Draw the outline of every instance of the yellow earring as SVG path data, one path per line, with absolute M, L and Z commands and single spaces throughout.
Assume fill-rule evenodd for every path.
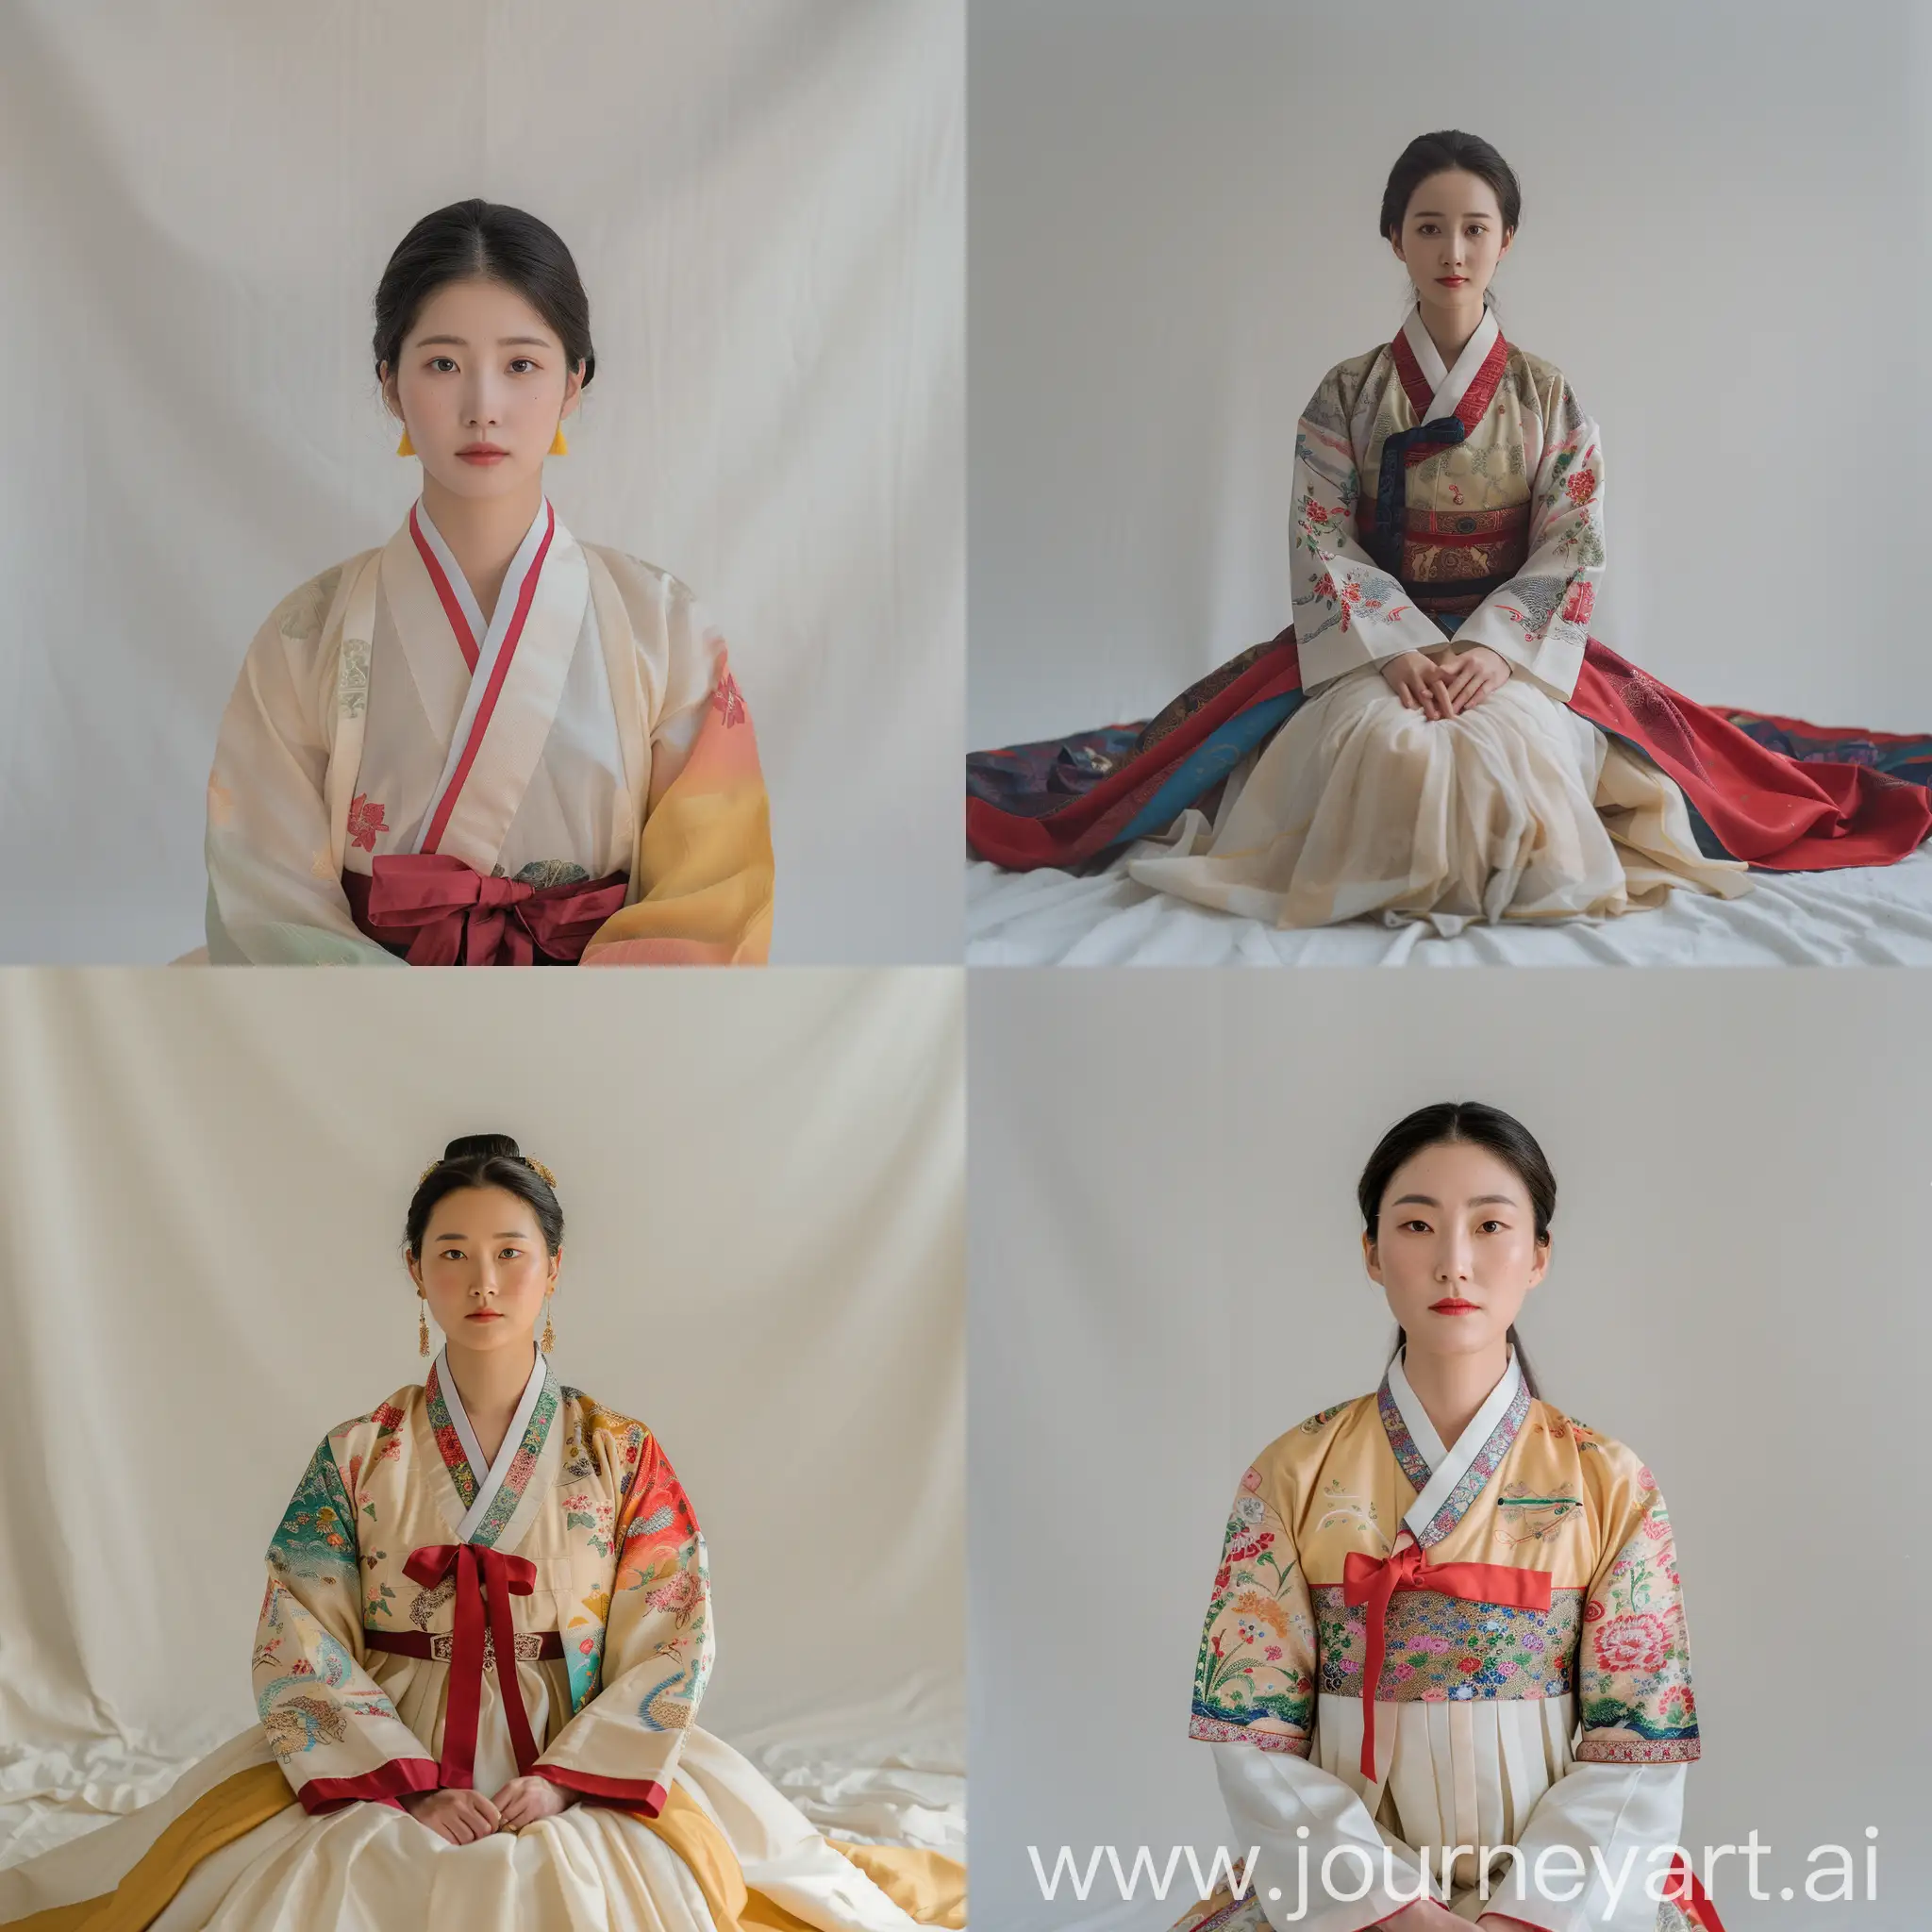
M 397 447 L 396 453 L 398 457 L 410 457 L 416 454 L 406 426 Z
M 560 421 L 548 454 L 554 456 L 563 456 L 569 454 L 569 448 Z
M 425 1358 L 431 1355 L 429 1332 L 426 1318 L 426 1299 L 419 1291 L 419 1355 Z
M 540 1345 L 542 1353 L 547 1356 L 552 1350 L 554 1343 L 554 1332 L 549 1312 L 550 1293 L 546 1291 L 545 1302 L 545 1321 Z

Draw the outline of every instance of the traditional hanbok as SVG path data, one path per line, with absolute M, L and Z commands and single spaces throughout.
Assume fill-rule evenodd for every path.
M 1442 1445 L 1396 1359 L 1375 1393 L 1319 1413 L 1270 1445 L 1242 1478 L 1232 1508 L 1196 1667 L 1190 1734 L 1212 1745 L 1238 1861 L 1259 1852 L 1243 1897 L 1226 1890 L 1190 1911 L 1175 1932 L 1260 1932 L 1267 1926 L 1353 1932 L 1388 1917 L 1424 1890 L 1468 1920 L 1491 1909 L 1557 1932 L 1657 1932 L 1718 1923 L 1707 1897 L 1676 1857 L 1685 1774 L 1700 1748 L 1679 1575 L 1669 1516 L 1651 1473 L 1632 1452 L 1530 1396 L 1512 1355 L 1509 1369 L 1453 1446 Z
M 1448 931 L 1472 919 L 1547 920 L 1655 906 L 1674 888 L 1730 896 L 1749 890 L 1748 866 L 1797 870 L 1892 861 L 1932 832 L 1932 741 L 1818 727 L 1696 706 L 1615 656 L 1587 630 L 1605 565 L 1603 441 L 1558 370 L 1507 342 L 1491 312 L 1448 369 L 1414 310 L 1394 342 L 1332 369 L 1300 420 L 1293 481 L 1291 629 L 1194 686 L 1149 725 L 977 756 L 969 762 L 969 839 L 979 855 L 1015 868 L 1072 864 L 1125 844 L 1130 876 L 1158 890 L 1283 927 L 1358 917 L 1428 918 Z M 1450 721 L 1406 709 L 1380 669 L 1410 650 L 1439 660 L 1481 644 L 1508 662 L 1508 682 Z
M 751 721 L 721 637 L 676 578 L 617 551 L 576 541 L 545 501 L 513 558 L 490 621 L 420 501 L 390 543 L 326 571 L 282 600 L 253 641 L 222 724 L 208 795 L 208 956 L 215 963 L 627 964 L 762 961 L 768 948 L 774 874 L 766 799 Z
M 441 1357 L 426 1379 L 330 1433 L 315 1453 L 273 1539 L 252 1667 L 259 1724 L 189 1772 L 158 1804 L 0 1875 L 0 1922 L 57 1932 L 90 1926 L 234 1932 L 469 1932 L 521 1924 L 649 1932 L 735 1932 L 741 1927 L 907 1932 L 917 1924 L 963 1924 L 963 1873 L 938 1854 L 828 1841 L 741 1756 L 693 1723 L 714 1650 L 705 1543 L 686 1494 L 651 1431 L 555 1380 L 540 1356 L 498 1457 L 487 1464 Z M 558 1816 L 454 1846 L 397 1805 L 400 1795 L 446 1788 L 492 1792 L 512 1777 L 535 1774 L 581 1796 Z

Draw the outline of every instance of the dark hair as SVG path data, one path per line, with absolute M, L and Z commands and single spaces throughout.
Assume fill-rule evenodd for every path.
M 1515 230 L 1521 220 L 1521 189 L 1514 172 L 1494 146 L 1478 137 L 1457 130 L 1441 130 L 1415 137 L 1403 151 L 1390 173 L 1381 205 L 1380 230 L 1385 240 L 1401 232 L 1413 193 L 1424 179 L 1446 171 L 1466 172 L 1481 178 L 1495 192 L 1505 230 Z
M 564 1228 L 563 1213 L 552 1186 L 522 1154 L 514 1139 L 500 1134 L 459 1137 L 448 1142 L 441 1160 L 424 1175 L 411 1199 L 406 1219 L 405 1250 L 411 1259 L 418 1258 L 430 1214 L 441 1199 L 464 1189 L 499 1188 L 518 1197 L 533 1209 L 548 1252 L 554 1255 L 560 1251 Z
M 571 369 L 583 364 L 582 386 L 588 386 L 594 374 L 589 300 L 570 251 L 552 227 L 520 208 L 473 198 L 438 209 L 418 221 L 392 253 L 375 291 L 373 348 L 379 375 L 385 363 L 393 375 L 404 341 L 431 295 L 450 282 L 479 278 L 496 281 L 523 295 L 558 336 Z
M 1461 1142 L 1478 1145 L 1509 1166 L 1524 1184 L 1531 1201 L 1535 1238 L 1540 1246 L 1547 1243 L 1557 1198 L 1557 1178 L 1538 1141 L 1515 1117 L 1478 1101 L 1434 1104 L 1415 1110 L 1387 1130 L 1371 1155 L 1358 1180 L 1357 1199 L 1369 1239 L 1376 1239 L 1382 1201 L 1396 1173 L 1415 1156 L 1433 1146 Z M 1513 1324 L 1507 1332 L 1531 1396 L 1541 1392 Z M 1406 1333 L 1398 1326 L 1394 1353 L 1406 1345 Z

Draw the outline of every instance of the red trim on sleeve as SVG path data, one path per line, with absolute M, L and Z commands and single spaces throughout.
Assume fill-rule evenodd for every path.
M 349 1778 L 315 1778 L 300 1787 L 296 1794 L 305 1810 L 312 1814 L 325 1812 L 353 1801 L 374 1801 L 393 1805 L 398 1794 L 429 1791 L 440 1788 L 438 1766 L 433 1760 L 425 1759 L 392 1759 L 375 1772 Z
M 610 1804 L 640 1811 L 647 1818 L 657 1819 L 668 1798 L 668 1788 L 659 1781 L 611 1778 L 539 1763 L 535 1768 L 535 1774 L 591 1801 Z

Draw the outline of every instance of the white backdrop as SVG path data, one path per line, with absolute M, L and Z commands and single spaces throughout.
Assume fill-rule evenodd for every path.
M 9 700 L 0 710 L 0 960 L 164 961 L 201 941 L 204 789 L 220 712 L 254 630 L 290 588 L 396 528 L 419 481 L 380 406 L 369 356 L 371 297 L 388 254 L 419 215 L 469 194 L 525 206 L 563 235 L 589 287 L 598 371 L 547 485 L 575 533 L 640 555 L 688 580 L 724 627 L 760 733 L 778 859 L 774 958 L 826 962 L 958 960 L 963 623 L 963 0 L 770 0 L 733 8 L 588 0 L 341 0 L 295 9 L 202 0 L 154 10 L 8 0 L 0 76 L 0 329 L 12 369 L 0 467 L 0 658 Z
M 564 975 L 167 973 L 115 970 L 0 973 L 0 1803 L 59 1790 L 116 1811 L 254 1718 L 246 1667 L 268 1537 L 322 1434 L 420 1375 L 414 1295 L 396 1250 L 418 1172 L 457 1133 L 506 1130 L 557 1173 L 567 1222 L 554 1358 L 561 1377 L 655 1428 L 691 1495 L 710 1545 L 722 1640 L 702 1722 L 772 1765 L 874 1765 L 957 1772 L 963 1720 L 963 993 L 957 972 Z
M 1932 727 L 1913 511 L 1931 418 L 1916 325 L 1930 293 L 1932 13 L 1913 0 L 1846 0 L 1827 8 L 1748 0 L 1636 0 L 1587 9 L 1493 0 L 1449 14 L 1424 0 L 1356 8 L 1217 0 L 974 0 L 970 20 L 970 736 L 980 746 L 1148 714 L 1189 680 L 1290 622 L 1286 526 L 1296 416 L 1328 367 L 1391 338 L 1406 311 L 1407 282 L 1374 229 L 1386 173 L 1415 133 L 1460 125 L 1497 143 L 1524 187 L 1524 227 L 1495 284 L 1506 334 L 1565 370 L 1606 439 L 1609 559 L 1597 632 L 1614 648 L 1699 699 L 1895 729 Z
M 1931 1332 L 1924 1256 L 1932 1186 L 1932 1054 L 1922 974 L 1473 973 L 1424 1003 L 1369 974 L 975 973 L 970 1002 L 970 1651 L 975 1915 L 1010 1932 L 1092 1923 L 1165 1928 L 1189 1898 L 1123 1908 L 1106 1874 L 1087 1907 L 1042 1904 L 1024 1848 L 1095 1847 L 1220 1845 L 1226 1830 L 1208 1752 L 1186 1737 L 1191 1674 L 1229 1498 L 1257 1451 L 1311 1412 L 1374 1388 L 1394 1327 L 1361 1269 L 1354 1185 L 1380 1131 L 1418 1104 L 1477 1096 L 1514 1111 L 1541 1139 L 1560 1180 L 1552 1270 L 1519 1326 L 1549 1399 L 1641 1453 L 1656 1472 L 1677 1529 L 1706 1753 L 1689 1778 L 1687 1843 L 1769 1842 L 1767 1907 L 1748 1902 L 1742 1864 L 1720 1866 L 1718 1902 L 1728 1924 L 1917 1932 L 1932 1862 L 1923 1820 L 1929 1698 L 1921 1657 L 1926 1566 L 1914 1431 Z M 1881 1828 L 1878 1904 L 1807 1904 L 1804 1853 L 1828 1841 L 1863 1849 L 1866 1824 Z

